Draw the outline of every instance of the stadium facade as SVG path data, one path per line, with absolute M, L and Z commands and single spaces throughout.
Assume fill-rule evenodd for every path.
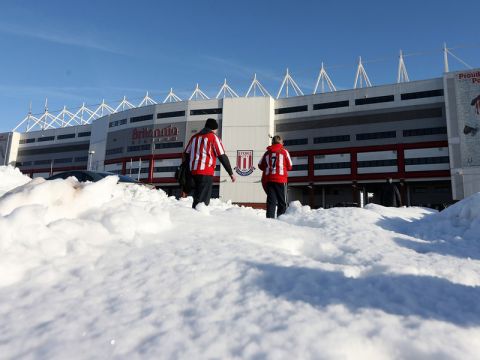
M 0 163 L 16 165 L 23 172 L 34 177 L 81 169 L 103 170 L 128 175 L 158 186 L 173 195 L 179 195 L 179 190 L 174 178 L 175 169 L 180 164 L 183 149 L 191 136 L 202 128 L 208 117 L 219 120 L 221 137 L 238 176 L 238 181 L 232 185 L 223 169 L 217 168 L 214 191 L 222 199 L 244 204 L 264 204 L 265 195 L 260 184 L 261 174 L 257 164 L 273 134 L 282 135 L 295 165 L 289 179 L 289 200 L 298 200 L 313 207 L 329 207 L 341 204 L 363 204 L 377 201 L 381 186 L 389 176 L 398 184 L 406 205 L 440 207 L 480 191 L 480 69 L 465 71 L 447 72 L 440 78 L 303 95 L 273 99 L 255 78 L 253 86 L 259 86 L 256 96 L 239 97 L 225 84 L 224 93 L 233 95 L 209 99 L 198 88 L 190 100 L 181 101 L 171 92 L 171 101 L 158 104 L 147 101 L 137 107 L 118 109 L 87 124 L 0 134 Z M 297 86 L 287 72 L 286 86 Z

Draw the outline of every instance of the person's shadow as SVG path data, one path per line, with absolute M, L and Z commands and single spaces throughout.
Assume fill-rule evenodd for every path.
M 425 319 L 437 320 L 447 322 L 464 327 L 480 325 L 480 288 L 456 284 L 436 277 L 424 276 L 386 274 L 374 275 L 358 278 L 347 278 L 340 272 L 331 272 L 317 269 L 298 267 L 287 267 L 271 264 L 249 263 L 249 265 L 259 270 L 260 274 L 255 283 L 258 287 L 272 296 L 282 298 L 292 302 L 303 302 L 318 308 L 322 308 L 329 305 L 342 304 L 352 311 L 357 311 L 365 309 L 373 309 L 380 310 L 393 315 L 410 316 L 415 316 Z

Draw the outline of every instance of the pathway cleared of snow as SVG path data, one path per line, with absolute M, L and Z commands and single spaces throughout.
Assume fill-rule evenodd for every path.
M 20 186 L 0 198 L 0 358 L 70 359 L 203 358 L 284 359 L 475 359 L 480 352 L 480 262 L 479 251 L 480 215 L 474 211 L 480 205 L 480 198 L 474 196 L 441 213 L 421 208 L 388 209 L 373 204 L 363 208 L 310 209 L 294 202 L 280 220 L 264 219 L 264 212 L 217 201 L 196 211 L 191 209 L 191 198 L 178 201 L 160 191 L 117 185 L 114 177 L 96 183 L 80 184 L 73 179 L 50 181 L 36 179 L 26 184 L 4 169 L 0 174 L 0 183 Z

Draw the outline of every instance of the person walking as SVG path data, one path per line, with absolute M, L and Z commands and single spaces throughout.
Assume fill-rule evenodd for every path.
M 402 202 L 400 192 L 396 186 L 393 182 L 392 178 L 387 178 L 386 182 L 382 188 L 380 196 L 380 202 L 382 206 L 389 207 L 398 207 L 402 206 Z
M 217 135 L 218 123 L 215 119 L 210 118 L 206 120 L 205 127 L 196 134 L 192 136 L 184 152 L 184 158 L 188 161 L 191 174 L 195 185 L 193 193 L 193 202 L 192 207 L 195 208 L 201 202 L 208 206 L 209 205 L 212 191 L 213 180 L 216 164 L 217 157 L 234 183 L 236 179 L 231 168 L 230 162 L 225 152 L 224 147 L 220 139 Z
M 283 146 L 283 140 L 281 136 L 277 135 L 272 138 L 272 145 L 267 148 L 258 165 L 263 172 L 262 183 L 267 194 L 267 204 L 266 218 L 275 218 L 275 209 L 277 217 L 285 213 L 287 206 L 287 191 L 288 173 L 292 168 L 292 162 L 288 151 Z

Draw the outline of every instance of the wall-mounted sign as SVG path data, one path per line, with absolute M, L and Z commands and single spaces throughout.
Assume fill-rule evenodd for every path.
M 251 174 L 252 174 L 255 169 L 253 165 L 253 150 L 238 150 L 237 153 L 237 158 L 235 170 L 240 176 L 247 176 Z
M 457 116 L 459 124 L 460 135 L 461 139 L 462 167 L 480 166 L 480 71 L 474 71 L 470 72 L 462 72 L 457 74 L 455 79 L 457 96 Z

